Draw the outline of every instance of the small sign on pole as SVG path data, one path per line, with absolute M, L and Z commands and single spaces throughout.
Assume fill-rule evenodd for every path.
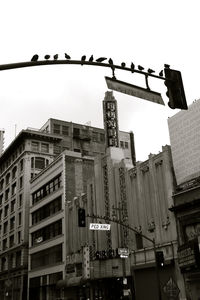
M 110 230 L 110 224 L 106 224 L 94 223 L 90 223 L 90 228 L 88 229 L 93 230 L 108 230 L 106 231 Z
M 109 77 L 105 77 L 107 85 L 109 89 L 113 90 L 129 95 L 144 99 L 158 104 L 165 105 L 163 100 L 161 94 L 157 92 L 137 86 L 121 81 Z

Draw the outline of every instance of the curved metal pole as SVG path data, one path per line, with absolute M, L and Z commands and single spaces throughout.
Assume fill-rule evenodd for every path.
M 14 63 L 8 64 L 4 64 L 0 65 L 0 71 L 13 69 L 29 67 L 37 66 L 50 65 L 69 64 L 82 65 L 80 66 L 87 65 L 95 66 L 106 67 L 113 69 L 118 69 L 122 70 L 129 71 L 132 73 L 136 73 L 144 75 L 149 76 L 160 79 L 165 80 L 166 80 L 166 78 L 159 76 L 151 74 L 134 69 L 134 70 L 130 68 L 124 67 L 117 65 L 113 65 L 106 63 L 92 62 L 88 61 L 74 60 L 44 60 L 40 61 L 33 61 Z

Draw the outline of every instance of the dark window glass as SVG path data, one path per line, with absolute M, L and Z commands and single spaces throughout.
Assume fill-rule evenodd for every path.
M 143 249 L 143 240 L 141 235 L 139 234 L 135 234 L 136 242 L 136 246 L 138 250 L 141 249 Z
M 53 127 L 53 133 L 58 134 L 60 134 L 60 125 L 58 124 L 54 124 Z
M 31 255 L 31 269 L 35 269 L 36 268 L 45 266 L 49 265 L 53 265 L 57 263 L 62 261 L 62 244 L 59 244 L 59 245 L 49 248 Z

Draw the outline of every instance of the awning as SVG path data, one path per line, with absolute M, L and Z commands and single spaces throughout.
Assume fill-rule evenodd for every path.
M 72 278 L 68 278 L 63 280 L 59 280 L 56 285 L 57 288 L 64 288 L 76 286 L 79 286 L 85 283 L 86 283 L 87 279 L 85 279 L 81 277 L 70 277 Z

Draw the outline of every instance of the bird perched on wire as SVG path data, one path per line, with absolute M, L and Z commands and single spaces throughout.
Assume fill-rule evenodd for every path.
M 65 54 L 65 58 L 67 59 L 71 59 L 71 58 L 66 52 Z
M 136 66 L 132 63 L 131 62 L 131 67 L 132 73 L 134 71 L 135 67 Z
M 147 71 L 149 74 L 155 73 L 155 71 L 149 68 Z
M 121 65 L 123 68 L 126 66 L 125 62 L 122 62 Z
M 58 58 L 58 54 L 55 54 L 54 56 L 54 60 L 57 60 Z
M 31 60 L 32 61 L 37 61 L 39 57 L 36 53 L 35 56 L 34 54 Z
M 81 61 L 84 62 L 86 60 L 86 56 L 84 55 L 81 57 Z M 83 64 L 82 63 L 82 65 L 83 65 Z
M 113 65 L 113 60 L 110 58 L 108 61 L 110 65 Z
M 143 69 L 145 68 L 140 65 L 138 65 L 138 68 L 140 71 L 145 70 Z
M 50 57 L 50 55 L 45 55 L 44 57 L 47 61 Z
M 101 57 L 97 59 L 96 62 L 100 62 L 100 63 L 106 60 L 108 58 L 102 57 Z
M 163 70 L 161 70 L 159 74 L 159 76 L 163 77 Z
M 93 62 L 93 55 L 91 55 L 90 59 L 89 57 L 89 62 Z

